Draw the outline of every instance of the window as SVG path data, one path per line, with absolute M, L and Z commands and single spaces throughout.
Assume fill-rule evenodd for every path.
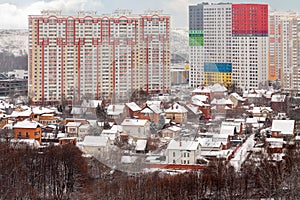
M 175 157 L 175 152 L 173 152 L 173 157 Z

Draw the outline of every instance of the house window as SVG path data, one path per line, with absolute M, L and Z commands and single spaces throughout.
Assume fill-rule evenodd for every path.
M 187 153 L 187 157 L 189 157 L 189 153 Z
M 184 164 L 186 164 L 186 160 L 184 160 Z
M 29 135 L 27 131 L 26 134 L 26 138 L 29 138 Z
M 22 136 L 21 132 L 19 132 L 19 136 L 17 137 L 21 137 Z
M 189 160 L 187 160 L 187 164 L 189 164 Z
M 186 157 L 186 153 L 184 151 L 184 157 Z
M 41 133 L 38 131 L 33 133 L 35 134 L 33 135 L 39 135 Z
M 175 157 L 175 152 L 173 152 L 173 157 Z
M 174 158 L 173 163 L 176 163 Z

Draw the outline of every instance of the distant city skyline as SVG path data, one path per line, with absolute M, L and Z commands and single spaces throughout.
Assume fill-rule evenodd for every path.
M 97 11 L 98 15 L 111 13 L 117 9 L 130 9 L 136 13 L 143 13 L 144 10 L 150 9 L 163 10 L 164 13 L 171 15 L 171 27 L 188 27 L 187 21 L 188 5 L 204 2 L 214 2 L 249 3 L 264 3 L 269 4 L 270 10 L 291 11 L 300 12 L 300 0 L 288 0 L 286 3 L 281 0 L 229 0 L 208 0 L 204 1 L 192 0 L 152 0 L 148 1 L 140 0 L 43 0 L 45 1 L 37 0 L 25 0 L 21 1 L 17 0 L 0 0 L 0 29 L 28 29 L 28 15 L 39 15 L 41 10 L 50 9 L 57 9 L 62 10 L 63 13 L 68 14 L 73 14 L 80 10 L 90 10 Z

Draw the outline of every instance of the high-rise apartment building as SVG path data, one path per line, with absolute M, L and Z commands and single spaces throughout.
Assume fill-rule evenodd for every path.
M 194 5 L 189 6 L 189 34 L 190 56 L 190 86 L 195 87 L 202 85 L 209 85 L 217 82 L 228 86 L 232 84 L 243 90 L 255 89 L 263 84 L 267 84 L 268 72 L 268 5 L 262 4 L 254 4 L 206 3 Z
M 274 11 L 270 12 L 269 19 L 270 34 L 269 39 L 269 72 L 269 81 L 280 81 L 280 85 L 283 90 L 290 91 L 298 91 L 300 88 L 300 79 L 299 77 L 300 73 L 299 69 L 300 65 L 299 59 L 300 54 L 299 47 L 300 42 L 299 38 L 300 28 L 300 18 L 297 13 L 293 12 L 282 12 Z
M 51 103 L 79 101 L 84 98 L 88 98 L 116 100 L 129 98 L 132 92 L 137 89 L 143 89 L 149 93 L 167 93 L 170 89 L 170 43 L 169 39 L 170 31 L 170 16 L 164 14 L 160 11 L 149 10 L 142 14 L 134 14 L 129 10 L 118 10 L 109 15 L 98 15 L 94 12 L 80 12 L 75 16 L 62 15 L 61 11 L 43 11 L 41 15 L 29 16 L 29 92 L 29 96 L 34 104 L 47 104 Z

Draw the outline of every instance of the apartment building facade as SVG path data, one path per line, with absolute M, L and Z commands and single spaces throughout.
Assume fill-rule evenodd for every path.
M 117 10 L 113 13 L 108 15 L 98 15 L 94 12 L 78 12 L 76 16 L 63 15 L 60 11 L 48 11 L 42 11 L 41 15 L 29 16 L 29 59 L 28 64 L 29 68 L 28 85 L 29 96 L 34 104 L 49 104 L 63 102 L 78 102 L 85 98 L 94 99 L 103 99 L 115 101 L 128 99 L 133 91 L 137 89 L 142 89 L 149 93 L 167 93 L 170 89 L 170 43 L 169 39 L 170 31 L 170 16 L 163 13 L 159 10 L 148 10 L 143 14 L 134 14 L 129 10 Z
M 189 28 L 190 62 L 190 86 L 195 87 L 202 85 L 209 85 L 217 82 L 227 86 L 234 85 L 242 90 L 256 89 L 262 85 L 267 84 L 268 72 L 268 5 L 264 4 L 242 4 L 220 3 L 203 3 L 189 6 Z M 193 42 L 195 39 L 193 33 L 202 33 L 197 35 L 201 42 L 197 43 Z
M 270 73 L 269 80 L 272 81 L 278 81 L 282 89 L 286 91 L 298 91 L 300 88 L 300 65 L 299 61 L 300 55 L 299 48 L 300 42 L 299 38 L 300 28 L 300 18 L 298 14 L 294 12 L 284 12 L 274 11 L 269 13 L 269 25 L 270 29 L 269 44 L 269 58 L 270 56 L 269 69 Z

